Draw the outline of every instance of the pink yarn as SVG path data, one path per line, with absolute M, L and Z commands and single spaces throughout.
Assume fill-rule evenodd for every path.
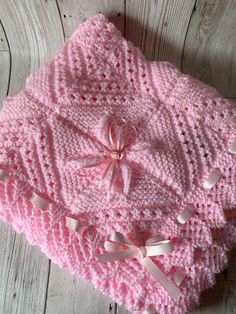
M 200 292 L 214 284 L 215 274 L 223 270 L 227 263 L 227 252 L 236 242 L 235 186 L 236 178 L 235 156 L 229 149 L 235 139 L 236 113 L 233 103 L 219 95 L 216 90 L 182 73 L 173 65 L 167 62 L 147 62 L 140 51 L 123 38 L 119 31 L 100 14 L 83 23 L 59 52 L 54 60 L 27 79 L 25 90 L 16 95 L 7 97 L 0 118 L 1 131 L 0 166 L 7 176 L 0 185 L 0 218 L 13 225 L 17 232 L 24 232 L 29 242 L 40 246 L 42 251 L 58 265 L 90 282 L 103 293 L 108 295 L 134 313 L 139 314 L 153 304 L 157 312 L 163 314 L 169 313 L 182 314 L 199 304 Z M 174 251 L 167 255 L 151 257 L 153 261 L 170 279 L 177 269 L 187 274 L 180 285 L 182 295 L 174 301 L 164 289 L 136 259 L 99 263 L 97 254 L 106 253 L 103 246 L 113 230 L 120 232 L 136 243 L 142 243 L 158 233 L 173 243 Z M 210 190 L 203 189 L 203 183 L 216 168 L 223 174 Z M 66 220 L 68 216 L 78 220 L 85 228 L 82 236 L 67 226 Z M 180 223 L 177 218 L 190 204 L 195 209 L 187 223 Z M 45 202 L 42 208 L 32 201 L 32 192 L 41 197 Z M 104 172 L 111 162 L 115 169 Z M 107 194 L 109 187 L 112 192 L 109 201 Z M 118 150 L 117 141 L 124 141 Z M 115 144 L 108 137 L 111 132 Z

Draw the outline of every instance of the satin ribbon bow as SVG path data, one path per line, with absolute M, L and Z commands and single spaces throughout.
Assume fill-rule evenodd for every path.
M 78 156 L 68 156 L 67 163 L 74 167 L 78 175 L 84 176 L 84 172 L 80 173 L 80 170 L 92 169 L 97 168 L 99 171 L 100 180 L 99 187 L 105 186 L 107 190 L 107 197 L 110 201 L 111 196 L 115 191 L 120 190 L 126 195 L 128 195 L 131 183 L 133 167 L 138 167 L 146 169 L 145 165 L 151 162 L 147 156 L 154 153 L 162 147 L 162 144 L 153 139 L 148 140 L 142 136 L 142 130 L 137 131 L 136 127 L 124 119 L 121 119 L 112 115 L 104 115 L 94 129 L 94 138 L 86 137 L 88 141 L 86 145 L 81 145 L 83 149 Z M 142 159 L 142 157 L 140 153 L 144 154 Z
M 133 258 L 137 258 L 140 262 L 151 274 L 158 282 L 168 293 L 172 298 L 177 299 L 181 294 L 179 287 L 162 272 L 159 268 L 149 257 L 154 256 L 158 256 L 167 254 L 173 251 L 170 240 L 163 240 L 163 238 L 159 236 L 154 237 L 146 241 L 144 246 L 137 246 L 122 234 L 118 232 L 114 231 L 111 235 L 109 240 L 104 243 L 105 250 L 109 253 L 98 255 L 99 261 L 108 261 L 123 260 Z
M 101 152 L 100 154 L 78 158 L 76 161 L 77 165 L 77 170 L 89 168 L 93 168 L 100 167 L 102 168 L 99 187 L 101 188 L 105 181 L 108 185 L 108 190 L 107 197 L 109 201 L 111 196 L 119 180 L 122 179 L 123 183 L 123 191 L 127 196 L 129 189 L 132 171 L 124 157 L 125 155 L 125 149 L 127 148 L 129 139 L 132 135 L 132 132 L 137 130 L 132 125 L 128 125 L 128 123 L 124 120 L 118 122 L 112 120 L 107 116 L 104 122 L 102 119 L 101 124 L 100 131 L 106 139 L 107 146 L 106 148 L 106 152 Z

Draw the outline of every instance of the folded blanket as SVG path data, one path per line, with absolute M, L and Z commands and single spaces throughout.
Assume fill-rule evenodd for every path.
M 187 75 L 182 74 L 175 66 L 167 62 L 152 62 L 145 60 L 143 54 L 121 35 L 120 31 L 100 13 L 80 26 L 51 62 L 27 79 L 25 90 L 17 94 L 7 97 L 0 115 L 0 218 L 14 227 L 17 232 L 24 232 L 30 244 L 37 244 L 46 255 L 61 267 L 91 283 L 99 290 L 134 313 L 161 313 L 182 314 L 198 304 L 201 291 L 213 285 L 217 274 L 227 265 L 227 251 L 236 243 L 236 221 L 235 217 L 236 197 L 235 189 L 236 175 L 235 159 L 236 149 L 236 111 L 233 103 L 219 95 L 215 89 Z

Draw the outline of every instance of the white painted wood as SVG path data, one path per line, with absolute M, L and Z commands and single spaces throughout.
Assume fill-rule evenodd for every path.
M 158 1 L 152 0 L 142 0 L 138 1 L 134 0 L 126 0 L 126 28 L 125 33 L 126 37 L 142 50 L 147 58 L 151 60 L 161 60 L 170 61 L 180 68 L 182 60 L 182 54 L 184 45 L 185 37 L 192 11 L 194 7 L 195 0 L 180 0 L 176 1 L 168 0 L 162 0 Z
M 26 240 L 24 235 L 15 234 L 12 227 L 0 221 L 1 238 L 0 255 L 0 314 L 8 314 L 23 313 L 21 314 L 43 313 L 44 310 L 47 284 L 49 264 L 48 260 L 38 247 L 34 246 L 30 246 Z
M 2 51 L 0 50 L 0 90 L 0 108 L 1 110 L 3 100 L 6 96 L 7 94 L 8 86 L 10 71 L 10 56 L 8 51 Z
M 0 51 L 9 51 L 9 49 L 5 35 L 1 22 L 0 25 Z
M 48 296 L 47 301 L 45 314 L 59 314 L 64 313 L 69 314 L 73 314 L 77 313 L 82 314 L 115 314 L 115 304 L 112 300 L 107 297 L 105 297 L 99 292 L 94 289 L 92 285 L 80 280 L 67 271 L 52 263 L 51 268 L 49 280 Z
M 85 0 L 58 0 L 58 4 L 60 11 L 66 39 L 71 36 L 71 35 L 79 25 L 79 24 L 83 22 L 90 17 L 96 14 L 101 13 L 105 14 L 123 33 L 124 27 L 124 19 L 125 1 L 121 0 L 93 0 L 89 1 Z
M 10 55 L 9 48 L 8 46 L 6 37 L 1 23 L 0 24 L 0 109 L 2 106 L 2 102 L 3 100 L 6 96 L 8 89 L 9 78 L 10 72 Z
M 12 66 L 10 86 L 10 92 L 15 92 L 21 90 L 25 84 L 25 79 L 28 75 L 36 70 L 43 64 L 51 59 L 64 41 L 63 33 L 57 6 L 55 1 L 41 1 L 21 0 L 23 1 L 12 0 L 8 1 L 0 0 L 0 19 L 6 32 L 10 47 L 12 58 Z
M 117 310 L 116 314 L 129 314 L 131 313 L 122 306 L 117 306 Z
M 198 0 L 190 23 L 187 35 L 184 55 L 183 70 L 197 78 L 202 80 L 217 88 L 225 97 L 236 97 L 236 51 L 235 47 L 236 43 L 236 2 L 233 0 L 222 0 L 212 1 Z

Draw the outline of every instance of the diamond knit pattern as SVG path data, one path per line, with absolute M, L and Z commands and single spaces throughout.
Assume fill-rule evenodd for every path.
M 236 177 L 235 156 L 228 151 L 235 138 L 236 122 L 236 111 L 232 102 L 221 97 L 215 89 L 187 75 L 182 74 L 175 66 L 167 62 L 151 62 L 146 60 L 140 51 L 124 38 L 118 30 L 103 15 L 99 14 L 88 20 L 79 27 L 53 60 L 27 79 L 25 90 L 6 99 L 0 117 L 0 167 L 10 175 L 10 180 L 0 184 L 0 218 L 13 225 L 16 231 L 25 233 L 29 243 L 39 245 L 42 251 L 57 264 L 91 283 L 104 294 L 108 295 L 134 313 L 141 314 L 152 303 L 158 313 L 165 314 L 169 313 L 182 314 L 199 304 L 200 292 L 213 285 L 216 273 L 222 271 L 227 264 L 227 252 L 236 243 Z M 142 243 L 158 233 L 172 241 L 174 249 L 170 254 L 152 257 L 152 261 L 171 279 L 176 269 L 181 269 L 186 275 L 180 286 L 182 295 L 176 300 L 172 299 L 165 290 L 136 259 L 99 263 L 97 255 L 105 252 L 104 242 L 114 230 L 120 232 L 136 243 Z M 121 160 L 116 163 L 117 171 L 113 178 L 104 172 L 104 164 L 99 162 L 93 167 L 77 166 L 82 162 L 105 160 L 110 152 L 109 129 L 107 122 L 110 118 L 114 121 L 124 121 L 129 127 L 126 138 L 128 145 L 124 147 Z M 82 236 L 66 226 L 66 215 L 79 220 L 86 228 Z M 203 183 L 216 167 L 223 175 L 210 190 L 203 189 Z M 44 211 L 30 201 L 30 196 L 33 191 L 50 203 Z M 177 218 L 189 204 L 195 209 L 191 218 L 184 224 L 179 223 Z M 106 197 L 112 179 L 115 183 L 111 199 Z

